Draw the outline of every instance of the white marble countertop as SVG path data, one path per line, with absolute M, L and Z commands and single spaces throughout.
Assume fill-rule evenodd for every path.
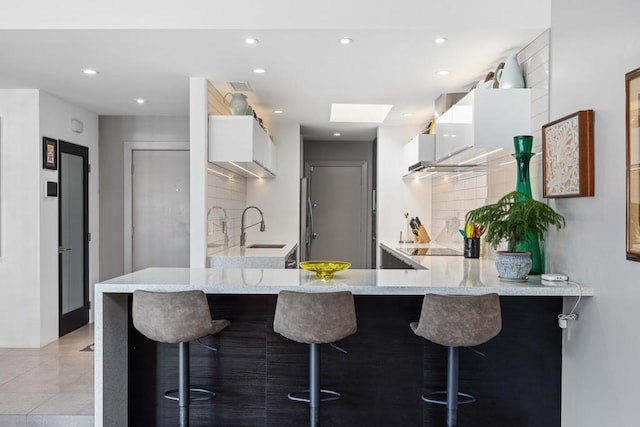
M 235 268 L 285 268 L 286 259 L 297 249 L 297 243 L 273 242 L 249 242 L 245 247 L 237 246 L 225 248 L 216 247 L 208 249 L 207 264 L 210 267 Z M 253 244 L 284 244 L 284 248 L 249 248 Z
M 444 256 L 432 261 L 431 270 L 364 270 L 350 269 L 335 273 L 334 279 L 325 281 L 317 279 L 314 273 L 305 270 L 291 269 L 250 269 L 228 268 L 205 269 L 187 268 L 151 268 L 132 273 L 96 284 L 96 293 L 131 293 L 135 290 L 172 291 L 200 289 L 209 294 L 276 294 L 282 290 L 302 290 L 312 292 L 324 292 L 338 290 L 349 290 L 356 295 L 422 295 L 426 293 L 469 295 L 494 292 L 507 296 L 580 296 L 580 288 L 567 284 L 557 286 L 546 286 L 541 284 L 539 278 L 534 277 L 525 282 L 510 282 L 499 280 L 493 261 L 450 256 Z M 582 287 L 582 296 L 593 296 L 593 288 Z

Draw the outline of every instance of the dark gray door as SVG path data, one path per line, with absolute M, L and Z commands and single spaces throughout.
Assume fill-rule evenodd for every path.
M 367 179 L 366 162 L 360 161 L 316 161 L 307 163 L 306 168 L 309 181 L 309 194 L 310 204 L 313 216 L 313 241 L 308 259 L 316 260 L 338 260 L 351 262 L 353 268 L 369 268 L 367 229 Z
M 88 323 L 89 315 L 89 273 L 88 269 L 89 251 L 88 243 L 89 239 L 88 224 L 88 148 L 66 142 L 60 141 L 59 148 L 60 152 L 59 173 L 59 277 L 59 335 L 62 336 Z

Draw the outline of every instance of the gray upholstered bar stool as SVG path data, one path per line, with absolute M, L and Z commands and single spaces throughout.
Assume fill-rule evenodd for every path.
M 133 295 L 132 311 L 133 323 L 136 329 L 146 337 L 158 342 L 179 344 L 179 386 L 177 390 L 170 390 L 165 393 L 165 398 L 179 401 L 180 415 L 180 426 L 189 426 L 189 405 L 191 401 L 200 400 L 210 400 L 216 395 L 207 389 L 191 389 L 189 375 L 189 342 L 203 337 L 210 334 L 216 334 L 231 324 L 228 320 L 212 320 L 210 311 L 206 296 L 203 291 L 195 291 L 166 292 L 135 291 Z M 191 393 L 199 393 L 201 397 L 191 397 Z M 177 398 L 172 395 L 178 392 Z
M 357 326 L 353 294 L 347 291 L 322 293 L 316 293 L 281 291 L 278 296 L 273 325 L 274 331 L 293 341 L 310 345 L 309 389 L 298 393 L 309 393 L 309 398 L 297 397 L 298 392 L 291 393 L 287 396 L 292 400 L 309 402 L 310 408 L 310 426 L 317 426 L 319 421 L 319 411 L 320 401 L 335 400 L 341 396 L 338 392 L 320 389 L 320 344 L 332 343 L 356 333 Z M 321 393 L 328 397 L 321 398 Z
M 467 393 L 458 393 L 458 347 L 468 347 L 482 344 L 493 338 L 501 331 L 502 323 L 499 296 L 494 293 L 485 295 L 465 296 L 427 294 L 424 298 L 419 322 L 414 322 L 409 325 L 415 334 L 435 343 L 448 347 L 447 391 L 429 393 L 422 396 L 423 400 L 430 403 L 442 404 L 447 406 L 447 427 L 454 427 L 457 423 L 457 409 L 459 404 L 475 402 L 475 398 Z M 436 399 L 433 397 L 446 394 L 446 400 Z

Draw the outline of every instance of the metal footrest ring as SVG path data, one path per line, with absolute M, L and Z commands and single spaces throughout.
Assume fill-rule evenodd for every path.
M 215 393 L 209 390 L 200 388 L 190 388 L 190 402 L 205 401 L 212 400 L 216 395 Z M 164 398 L 175 401 L 179 401 L 178 392 L 180 391 L 177 389 L 172 389 L 164 393 Z
M 306 390 L 295 391 L 288 394 L 288 397 L 290 400 L 310 403 L 310 399 L 307 397 L 303 397 L 305 395 L 309 396 L 309 389 L 304 389 Z M 321 397 L 323 393 L 324 394 L 329 396 L 326 397 L 322 397 L 320 399 L 321 402 L 325 401 L 329 401 L 338 400 L 341 395 L 340 393 L 332 390 L 321 389 L 320 391 Z M 303 396 L 298 396 L 302 394 Z
M 448 391 L 437 391 L 422 395 L 422 400 L 429 403 L 445 405 L 447 404 L 447 400 L 436 399 L 430 398 L 433 396 L 438 396 L 443 395 L 446 397 Z M 469 394 L 459 392 L 458 397 L 459 399 L 458 404 L 467 404 L 476 402 L 476 398 Z

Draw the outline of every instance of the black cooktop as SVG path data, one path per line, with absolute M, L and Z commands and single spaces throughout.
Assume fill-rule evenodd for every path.
M 462 256 L 463 252 L 448 248 L 440 247 L 432 247 L 430 248 L 395 248 L 399 251 L 407 255 L 412 256 Z

